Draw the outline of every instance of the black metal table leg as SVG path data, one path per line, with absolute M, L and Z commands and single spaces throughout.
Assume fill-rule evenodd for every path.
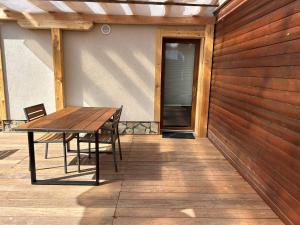
M 35 160 L 34 143 L 34 137 L 33 132 L 28 132 L 28 138 L 29 154 L 30 166 L 31 178 L 31 182 L 32 184 L 36 183 L 36 173 Z
M 80 159 L 81 161 L 80 156 L 80 142 L 79 137 L 80 139 L 79 134 L 79 133 L 76 135 L 77 139 L 77 161 L 78 171 L 80 174 L 80 162 L 81 164 Z
M 63 150 L 64 158 L 64 171 L 66 175 L 68 173 L 67 168 L 67 149 L 66 136 L 64 132 L 63 135 L 63 146 L 64 150 L 63 148 L 64 152 Z
M 99 185 L 100 170 L 99 163 L 99 137 L 98 132 L 95 132 L 95 147 L 96 163 L 96 175 L 95 177 L 96 181 L 96 185 Z

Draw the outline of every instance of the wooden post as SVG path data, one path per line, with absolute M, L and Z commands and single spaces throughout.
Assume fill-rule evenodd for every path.
M 4 74 L 3 71 L 2 54 L 2 50 L 0 45 L 0 122 L 7 119 L 6 99 L 5 92 Z
M 212 25 L 206 25 L 205 34 L 204 52 L 203 61 L 203 73 L 201 81 L 202 83 L 202 88 L 200 94 L 200 102 L 199 107 L 201 107 L 199 116 L 198 135 L 200 137 L 206 137 L 207 135 L 208 117 L 209 101 L 210 93 L 211 73 L 212 65 L 213 47 L 214 31 L 214 26 Z
M 55 86 L 55 90 L 56 110 L 58 110 L 63 109 L 65 105 L 64 92 L 64 77 L 63 56 L 63 49 L 62 34 L 62 30 L 58 28 L 52 28 L 51 31 L 52 46 L 53 52 L 53 64 L 54 70 Z
M 161 73 L 162 67 L 161 69 L 162 55 L 162 41 L 161 30 L 158 30 L 156 36 L 156 55 L 155 74 L 155 90 L 154 115 L 154 119 L 156 122 L 160 122 L 161 118 L 160 119 L 161 109 Z

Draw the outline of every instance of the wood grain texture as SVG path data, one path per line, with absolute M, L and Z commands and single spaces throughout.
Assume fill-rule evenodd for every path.
M 56 110 L 64 109 L 65 105 L 64 86 L 64 72 L 63 45 L 62 34 L 62 30 L 58 28 L 54 28 L 52 29 L 51 30 L 52 50 L 53 58 L 54 80 L 55 86 L 55 94 Z
M 62 132 L 85 133 L 93 133 L 98 131 L 103 125 L 106 122 L 113 116 L 117 109 L 116 108 L 92 107 L 67 107 L 63 109 L 38 119 L 21 125 L 14 130 L 19 131 L 25 131 L 48 132 Z
M 299 99 L 300 95 L 299 57 L 300 33 L 299 27 L 300 11 L 300 2 L 295 0 L 272 1 L 268 0 L 258 1 L 248 0 L 241 6 L 235 8 L 241 1 L 233 0 L 228 3 L 225 13 L 220 9 L 220 17 L 216 26 L 214 57 L 209 116 L 209 138 L 270 205 L 286 224 L 300 224 L 300 181 L 299 173 L 300 165 L 300 103 Z M 229 9 L 231 4 L 233 10 Z
M 74 21 L 62 20 L 51 20 L 47 19 L 38 21 L 34 20 L 26 19 L 21 19 L 17 21 L 18 25 L 22 27 L 22 28 L 31 29 L 52 29 L 52 28 L 56 29 L 71 30 L 88 31 L 92 29 L 93 27 L 93 22 L 87 21 L 79 21 L 79 20 L 74 23 Z
M 0 45 L 0 123 L 2 119 L 3 120 L 6 120 L 7 118 L 6 100 L 5 88 L 4 75 L 3 66 L 2 53 L 2 49 Z
M 162 48 L 163 50 L 162 41 L 162 35 L 161 30 L 157 30 L 156 33 L 156 47 L 155 52 L 156 50 L 155 73 L 155 87 L 154 106 L 154 119 L 156 122 L 160 122 L 161 118 L 160 119 L 161 113 L 161 85 L 162 61 Z
M 238 0 L 234 1 L 228 1 L 226 2 L 222 5 L 216 10 L 218 14 L 218 21 L 223 19 L 228 15 L 235 10 L 240 8 L 247 0 Z
M 45 24 L 54 24 L 60 21 L 62 25 L 65 23 L 69 24 L 70 27 L 72 22 L 74 27 L 77 21 L 81 22 L 98 23 L 120 24 L 145 25 L 162 25 L 195 26 L 211 24 L 215 24 L 215 18 L 212 16 L 205 16 L 183 17 L 176 17 L 154 16 L 145 16 L 135 15 L 131 16 L 117 15 L 104 15 L 89 13 L 65 13 L 61 12 L 41 13 L 30 13 L 30 19 L 21 13 L 14 11 L 5 10 L 0 10 L 0 20 L 8 20 L 17 21 L 26 20 L 27 22 L 32 24 L 35 20 L 36 26 L 38 26 L 40 22 L 45 28 Z
M 237 172 L 216 148 L 206 139 L 187 140 L 165 139 L 158 135 L 121 136 L 121 141 L 123 153 L 123 161 L 118 161 L 119 173 L 114 172 L 112 157 L 105 154 L 100 156 L 100 164 L 102 184 L 98 186 L 78 185 L 66 185 L 66 183 L 91 179 L 94 175 L 95 160 L 93 154 L 91 159 L 86 155 L 82 154 L 81 161 L 82 173 L 77 174 L 76 151 L 68 153 L 68 164 L 69 172 L 66 176 L 63 171 L 63 156 L 60 145 L 52 144 L 49 159 L 44 159 L 44 145 L 36 145 L 37 172 L 40 177 L 47 178 L 59 177 L 56 181 L 62 185 L 30 185 L 28 166 L 27 139 L 26 135 L 21 133 L 0 133 L 0 153 L 3 157 L 0 161 L 0 224 L 24 224 L 29 223 L 35 225 L 70 224 L 96 225 L 129 224 L 137 225 L 144 224 L 148 225 L 183 224 L 189 225 L 226 224 L 257 224 L 279 225 L 283 224 L 276 215 L 253 189 Z M 76 148 L 76 140 L 70 142 L 72 150 Z M 82 144 L 82 151 L 87 150 L 88 144 Z
M 198 118 L 198 128 L 197 132 L 199 137 L 207 137 L 208 118 L 209 98 L 210 88 L 211 84 L 212 66 L 213 45 L 214 35 L 214 26 L 208 25 L 206 27 L 205 34 L 203 58 L 202 71 L 202 76 L 200 79 L 200 85 L 201 83 L 200 89 L 199 102 L 197 106 L 198 107 L 200 108 Z

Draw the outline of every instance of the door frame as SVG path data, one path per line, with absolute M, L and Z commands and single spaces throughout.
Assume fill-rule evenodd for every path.
M 165 67 L 165 42 L 169 41 L 173 41 L 173 40 L 180 43 L 191 43 L 195 44 L 195 52 L 194 65 L 192 93 L 192 101 L 191 120 L 191 125 L 188 127 L 163 127 L 163 119 L 161 119 L 160 124 L 160 129 L 163 130 L 191 130 L 193 131 L 195 127 L 195 120 L 196 106 L 197 94 L 198 84 L 199 68 L 200 54 L 201 38 L 197 39 L 185 38 L 173 38 L 175 37 L 169 38 L 163 37 L 162 48 L 162 60 L 161 81 L 161 98 L 160 102 L 161 102 L 160 118 L 163 118 L 164 93 L 164 89 Z
M 199 63 L 197 95 L 195 119 L 195 126 L 194 130 L 196 135 L 199 137 L 207 137 L 208 113 L 210 90 L 211 75 L 212 59 L 213 47 L 214 29 L 214 25 L 207 25 L 205 26 L 200 26 L 196 29 L 178 29 L 174 30 L 170 29 L 158 29 L 156 36 L 156 51 L 155 74 L 154 106 L 154 121 L 160 123 L 161 121 L 161 94 L 162 86 L 161 82 L 162 66 L 162 46 L 163 38 L 201 39 Z

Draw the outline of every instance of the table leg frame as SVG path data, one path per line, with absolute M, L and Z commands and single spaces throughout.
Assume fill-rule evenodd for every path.
M 76 134 L 77 142 L 77 161 L 78 173 L 82 172 L 81 171 L 80 165 L 81 165 L 80 150 L 80 138 L 79 134 L 80 133 Z
M 98 131 L 94 133 L 95 135 L 95 152 L 96 158 L 95 156 L 96 160 L 96 172 L 95 177 L 96 181 L 96 185 L 99 185 L 100 172 L 99 157 L 99 136 Z
M 66 175 L 68 172 L 67 165 L 68 165 L 67 161 L 68 163 L 67 158 L 67 146 L 66 139 L 66 135 L 67 134 L 63 133 L 63 146 L 64 162 L 64 171 Z
M 28 132 L 28 140 L 29 154 L 30 168 L 31 178 L 31 182 L 32 184 L 36 183 L 36 173 L 35 158 L 34 141 L 34 133 L 32 132 Z
M 29 132 L 27 133 L 28 137 L 28 141 L 29 157 L 29 161 L 31 177 L 31 184 L 35 184 L 37 182 L 36 175 L 35 153 L 34 144 L 34 134 L 33 132 Z M 95 151 L 96 165 L 95 184 L 98 185 L 99 185 L 100 175 L 100 161 L 99 142 L 99 138 L 98 131 L 94 133 L 95 135 Z M 64 141 L 65 139 L 65 134 L 64 136 Z

